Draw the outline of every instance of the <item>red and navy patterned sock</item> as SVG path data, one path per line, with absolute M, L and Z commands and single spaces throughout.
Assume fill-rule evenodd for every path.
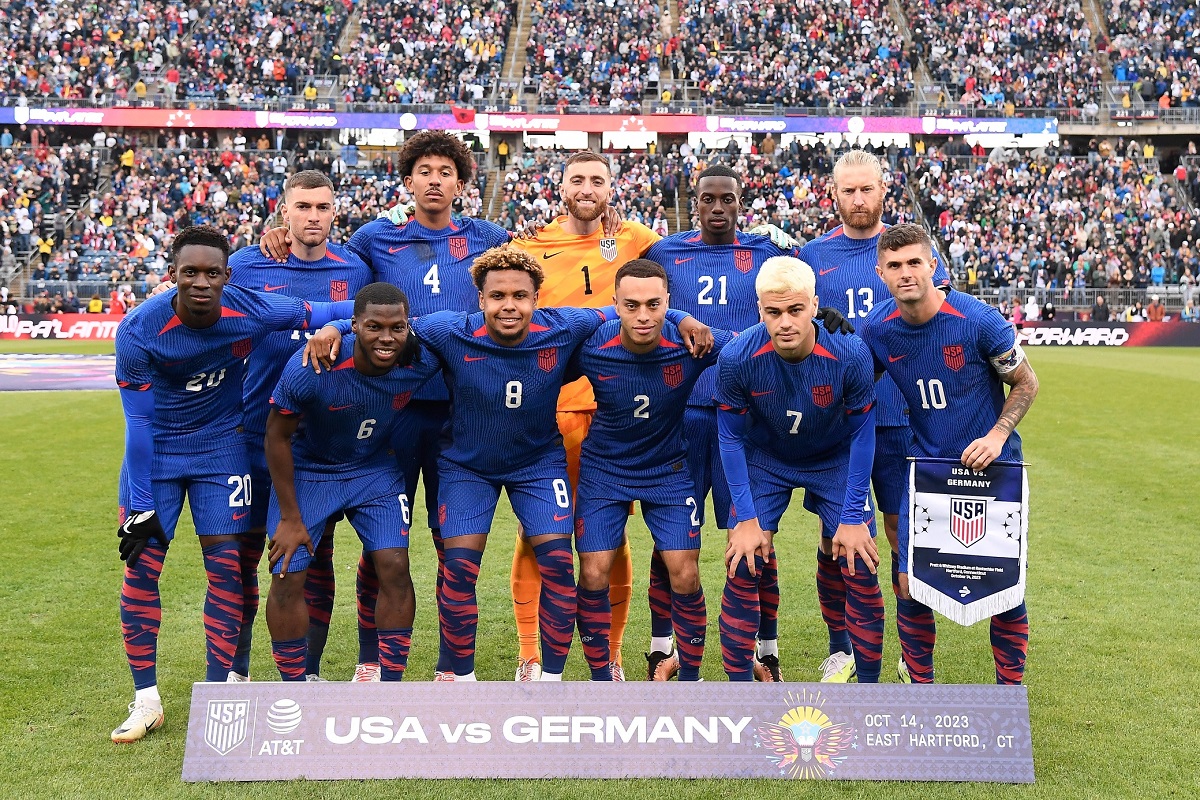
M 286 640 L 272 640 L 272 654 L 283 681 L 288 682 L 302 682 L 306 679 L 307 641 L 305 637 Z
M 258 571 L 265 545 L 265 531 L 245 533 L 240 538 L 240 557 L 243 597 L 243 613 L 240 633 L 232 669 L 240 675 L 249 675 L 251 650 L 253 638 L 253 627 L 260 603 Z
M 660 552 L 655 548 L 652 553 L 649 575 L 649 591 L 648 595 L 651 624 L 651 636 L 656 638 L 669 637 L 672 633 L 672 605 L 669 572 Z
M 906 664 L 910 678 L 913 683 L 934 683 L 933 651 L 936 639 L 936 625 L 932 610 L 927 606 L 914 600 L 905 600 L 897 598 L 897 625 L 903 657 Z
M 446 670 L 458 675 L 468 675 L 474 671 L 476 637 L 479 617 L 476 590 L 482 555 L 480 551 L 464 548 L 448 547 L 445 551 L 444 579 L 441 592 L 440 613 L 440 624 L 446 644 L 448 661 Z
M 381 672 L 381 681 L 402 681 L 406 669 L 411 645 L 412 627 L 398 629 L 378 629 L 378 643 Z
M 760 624 L 759 578 L 751 575 L 744 559 L 738 565 L 733 578 L 727 578 L 723 595 L 719 626 L 723 665 L 730 681 L 753 681 L 752 664 L 755 652 L 755 640 Z M 762 569 L 764 562 L 761 556 L 755 555 L 756 572 Z
M 884 604 L 877 577 L 860 557 L 856 557 L 855 573 L 852 577 L 848 571 L 848 563 L 846 557 L 840 557 L 839 564 L 845 588 L 845 617 L 847 629 L 852 642 L 858 683 L 878 683 L 881 669 L 882 647 L 885 623 L 884 616 Z
M 239 543 L 235 541 L 224 541 L 201 548 L 208 584 L 203 611 L 203 617 L 207 643 L 206 682 L 225 682 L 231 669 L 239 638 L 243 611 L 243 593 Z
M 167 549 L 153 540 L 146 546 L 134 566 L 125 568 L 120 598 L 120 620 L 126 654 L 136 690 L 156 686 L 156 650 L 162 614 L 159 584 Z
M 1029 634 L 1029 620 L 1026 606 L 1024 601 L 1017 607 L 992 617 L 990 624 L 990 636 L 995 663 L 997 684 L 1004 684 L 1018 685 L 1022 682 L 1025 667 Z
M 612 681 L 610 666 L 610 639 L 612 615 L 608 589 L 588 590 L 580 588 L 577 593 L 578 601 L 577 624 L 585 658 L 591 671 L 592 680 L 601 681 Z
M 775 551 L 772 547 L 769 557 L 759 575 L 760 617 L 760 623 L 758 638 L 769 641 L 778 639 L 778 616 L 780 601 L 780 595 L 778 565 Z
M 707 613 L 703 588 L 694 593 L 688 594 L 672 593 L 672 620 L 680 667 L 678 674 L 678 681 L 698 681 L 705 643 L 707 623 Z
M 542 582 L 539 604 L 539 631 L 541 642 L 543 671 L 558 675 L 563 672 L 570 647 L 577 615 L 577 596 L 574 578 L 574 560 L 570 539 L 566 537 L 543 542 L 533 548 Z
M 335 596 L 334 547 L 332 531 L 322 537 L 308 566 L 304 590 L 309 619 L 308 644 L 306 666 L 307 674 L 319 675 L 321 662 L 328 635 Z
M 817 591 L 822 617 L 828 629 L 830 655 L 840 652 L 848 654 L 852 653 L 851 641 L 846 622 L 846 606 L 847 588 L 843 579 L 843 573 L 837 561 L 831 556 L 825 555 L 818 547 L 816 581 Z
M 375 613 L 378 597 L 379 583 L 372 559 L 365 551 L 360 557 L 356 578 L 356 587 L 359 645 L 358 663 L 378 663 L 379 659 Z
M 444 612 L 442 605 L 442 590 L 444 579 L 445 548 L 440 529 L 434 527 L 431 532 L 433 542 L 438 563 L 435 587 L 435 601 L 437 608 L 439 621 L 443 618 Z M 445 672 L 450 670 L 450 656 L 444 634 L 439 623 L 439 649 L 436 670 Z

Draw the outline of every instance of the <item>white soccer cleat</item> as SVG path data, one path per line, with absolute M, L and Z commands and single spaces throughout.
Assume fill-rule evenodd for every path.
M 126 721 L 112 732 L 111 739 L 113 743 L 130 743 L 141 740 L 150 732 L 162 726 L 164 719 L 164 713 L 161 706 L 153 706 L 143 701 L 136 701 L 129 704 L 128 708 L 130 713 Z
M 515 682 L 529 682 L 540 681 L 542 674 L 542 667 L 540 662 L 533 659 L 519 659 L 518 666 L 514 677 Z
M 452 672 L 435 671 L 434 682 L 456 682 L 457 678 L 456 674 Z
M 901 683 L 911 684 L 912 682 L 910 674 L 906 663 L 903 657 L 901 657 L 897 667 L 897 672 L 898 678 Z
M 227 683 L 248 683 L 252 681 L 249 676 L 230 671 L 227 676 Z
M 381 682 L 381 670 L 378 663 L 361 663 L 356 665 L 352 682 Z
M 305 678 L 306 682 L 328 682 L 327 680 L 316 674 L 307 674 Z
M 820 682 L 841 683 L 848 683 L 856 673 L 856 666 L 852 655 L 839 651 L 829 656 L 820 666 L 822 677 Z
M 626 680 L 625 674 L 622 665 L 614 661 L 610 663 L 611 679 L 615 682 L 625 682 Z

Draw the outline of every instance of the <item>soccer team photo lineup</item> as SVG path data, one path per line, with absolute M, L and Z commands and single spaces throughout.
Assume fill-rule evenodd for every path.
M 396 167 L 411 201 L 359 227 L 344 245 L 330 241 L 337 197 L 331 178 L 318 170 L 298 170 L 283 182 L 278 227 L 233 252 L 225 231 L 206 223 L 181 229 L 172 237 L 166 281 L 128 313 L 116 332 L 116 376 L 127 430 L 120 482 L 120 628 L 136 693 L 128 718 L 112 731 L 113 742 L 136 742 L 165 723 L 157 676 L 161 576 L 187 501 L 208 576 L 203 614 L 208 682 L 247 682 L 260 602 L 260 565 L 270 571 L 264 613 L 271 654 L 283 681 L 320 681 L 334 592 L 332 532 L 339 522 L 355 531 L 363 549 L 356 576 L 359 652 L 353 681 L 398 681 L 405 678 L 416 613 L 437 614 L 438 652 L 433 681 L 474 682 L 479 618 L 509 610 L 481 607 L 475 590 L 490 533 L 512 548 L 512 605 L 520 647 L 515 681 L 560 681 L 576 635 L 593 681 L 626 681 L 622 649 L 631 602 L 650 603 L 651 620 L 644 664 L 628 665 L 629 679 L 697 681 L 706 644 L 719 642 L 721 666 L 730 681 L 804 680 L 932 683 L 936 635 L 933 609 L 913 596 L 908 572 L 910 457 L 954 461 L 957 474 L 980 480 L 995 461 L 1021 467 L 1018 426 L 1038 393 L 1038 381 L 1010 323 L 996 308 L 955 289 L 926 229 L 911 223 L 884 225 L 885 161 L 861 148 L 840 154 L 832 171 L 838 225 L 807 243 L 772 225 L 739 231 L 744 175 L 718 163 L 695 175 L 697 228 L 664 237 L 613 212 L 610 158 L 586 149 L 564 159 L 558 190 L 566 212 L 543 227 L 516 232 L 453 211 L 476 166 L 469 148 L 454 134 L 429 130 L 410 136 L 399 150 Z M 815 520 L 817 609 L 786 608 L 773 540 L 795 491 Z M 1021 583 L 999 587 L 986 615 L 997 684 L 1021 683 L 1030 631 Z M 777 632 L 781 607 L 828 627 L 829 655 L 819 664 L 789 664 Z M 410 540 L 428 529 L 437 553 L 436 596 L 416 597 L 409 565 Z M 901 652 L 884 656 L 884 575 L 889 561 Z M 724 585 L 702 587 L 699 566 L 702 537 L 724 552 Z M 986 502 L 953 508 L 950 534 L 980 536 Z M 642 514 L 654 547 L 633 554 L 624 531 L 631 512 Z M 518 521 L 516 531 L 491 526 L 502 489 Z M 633 597 L 633 573 L 649 567 L 649 592 Z M 715 527 L 726 536 L 700 536 L 710 494 Z M 414 507 L 420 481 L 425 507 Z

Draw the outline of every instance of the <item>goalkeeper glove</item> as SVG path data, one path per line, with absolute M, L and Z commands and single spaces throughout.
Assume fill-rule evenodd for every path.
M 118 529 L 120 558 L 131 568 L 135 565 L 139 557 L 151 539 L 157 540 L 165 549 L 169 543 L 156 512 L 151 511 L 133 512 Z
M 397 226 L 405 225 L 412 216 L 415 210 L 415 203 L 410 202 L 404 204 L 398 203 L 390 208 L 379 212 L 378 218 L 383 219 L 387 219 Z
M 830 307 L 820 307 L 816 315 L 816 319 L 820 320 L 827 332 L 832 333 L 853 334 L 856 330 L 838 309 Z
M 760 224 L 748 230 L 747 233 L 768 236 L 776 247 L 785 251 L 801 247 L 804 243 L 800 240 L 798 240 L 780 228 L 772 224 Z

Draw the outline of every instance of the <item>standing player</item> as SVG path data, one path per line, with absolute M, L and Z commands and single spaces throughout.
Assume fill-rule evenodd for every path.
M 935 285 L 936 267 L 931 239 L 921 226 L 906 224 L 887 229 L 878 240 L 878 272 L 893 297 L 875 306 L 859 331 L 873 354 L 877 372 L 887 371 L 911 409 L 912 455 L 959 459 L 967 467 L 981 471 L 995 460 L 1022 461 L 1021 438 L 1015 429 L 1036 398 L 1039 382 L 1016 340 L 1014 328 L 995 309 L 966 294 L 950 289 L 944 295 Z M 911 599 L 908 590 L 908 482 L 900 505 L 898 603 L 913 628 L 913 635 L 902 639 L 901 678 L 920 683 L 932 683 L 935 624 L 931 609 Z M 998 684 L 1019 684 L 1023 677 L 1029 629 L 1026 605 L 1022 604 L 992 618 L 990 633 Z M 1002 384 L 1012 387 L 1006 399 Z
M 270 398 L 272 409 L 267 423 L 266 456 L 274 480 L 270 498 L 270 563 L 274 575 L 266 609 L 274 657 L 284 681 L 304 680 L 309 619 L 303 598 L 307 567 L 331 516 L 344 514 L 359 535 L 380 579 L 376 613 L 382 680 L 401 680 L 407 664 L 415 606 L 408 556 L 409 502 L 394 455 L 389 451 L 393 427 L 414 393 L 439 370 L 436 361 L 430 354 L 421 359 L 409 332 L 407 300 L 401 291 L 388 283 L 372 283 L 355 295 L 353 334 L 345 340 L 351 356 L 322 375 L 301 365 L 301 352 L 292 356 Z
M 298 298 L 309 301 L 343 301 L 371 282 L 371 271 L 359 258 L 342 246 L 328 242 L 334 215 L 334 186 L 328 177 L 319 171 L 307 170 L 293 174 L 286 180 L 280 210 L 292 243 L 285 264 L 263 255 L 258 247 L 246 246 L 230 256 L 231 285 Z M 263 449 L 270 396 L 290 356 L 302 347 L 310 333 L 298 329 L 270 334 L 248 357 L 243 392 L 243 432 L 250 460 L 250 477 L 255 490 L 250 504 L 250 530 L 241 540 L 244 621 L 230 679 L 247 680 L 254 619 L 259 605 L 258 570 L 265 542 L 267 509 L 272 487 Z M 320 547 L 309 565 L 306 590 L 309 612 L 307 675 L 318 678 L 334 600 L 333 526 L 331 522 L 320 539 Z
M 144 302 L 118 328 L 116 374 L 126 420 L 126 448 L 121 485 L 120 555 L 126 563 L 121 599 L 122 633 L 137 693 L 127 720 L 111 733 L 113 742 L 134 742 L 162 724 L 163 717 L 156 676 L 156 653 L 161 607 L 158 583 L 167 551 L 186 496 L 201 543 L 209 586 L 204 609 L 207 649 L 206 681 L 227 681 L 239 639 L 243 598 L 239 538 L 248 531 L 252 486 L 246 449 L 240 433 L 245 359 L 269 333 L 321 324 L 352 309 L 352 303 L 318 304 L 227 286 L 229 243 L 224 233 L 213 226 L 197 226 L 183 230 L 173 241 L 170 275 L 177 287 Z
M 528 252 L 544 270 L 545 280 L 539 293 L 539 305 L 602 308 L 612 296 L 616 271 L 626 262 L 641 257 L 660 237 L 641 223 L 626 221 L 612 237 L 604 232 L 603 219 L 613 192 L 611 170 L 607 158 L 588 150 L 569 156 L 564 166 L 560 194 L 568 212 L 541 229 L 535 238 L 514 241 L 514 245 Z M 538 663 L 537 628 L 540 581 L 536 560 L 528 540 L 518 532 L 511 574 L 513 604 L 520 649 L 516 681 L 536 680 L 542 665 Z M 557 427 L 563 439 L 572 486 L 578 486 L 580 449 L 596 408 L 591 386 L 585 378 L 564 386 L 557 407 Z M 620 546 L 609 579 L 612 614 L 611 646 L 613 679 L 625 680 L 620 651 L 632 593 L 632 564 L 627 541 Z
M 876 272 L 879 236 L 887 227 L 881 222 L 884 204 L 884 172 L 879 158 L 865 151 L 854 148 L 840 157 L 833 169 L 833 194 L 842 224 L 804 247 L 799 256 L 816 271 L 817 291 L 823 301 L 840 310 L 855 325 L 867 316 L 877 302 L 886 298 L 887 287 Z M 876 448 L 872 478 L 875 500 L 883 515 L 885 531 L 892 555 L 892 584 L 898 598 L 897 534 L 901 495 L 907 483 L 907 459 L 910 436 L 907 407 L 893 381 L 885 375 L 877 382 Z M 854 661 L 845 621 L 846 588 L 841 581 L 838 565 L 818 550 L 817 559 L 817 588 L 823 616 L 830 630 L 829 657 L 822 665 L 822 681 L 845 682 L 854 675 Z M 915 633 L 904 604 L 898 605 L 897 628 L 902 643 Z M 939 259 L 934 281 L 948 284 L 949 277 Z
M 817 306 L 812 268 L 797 259 L 782 256 L 765 262 L 755 283 L 763 322 L 745 331 L 720 355 L 717 395 L 721 453 L 735 511 L 726 556 L 728 570 L 720 623 L 723 663 L 730 680 L 751 681 L 755 636 L 760 627 L 757 571 L 761 570 L 794 488 L 805 488 L 804 506 L 821 519 L 821 549 L 838 562 L 847 588 L 847 623 L 852 635 L 859 682 L 878 682 L 883 634 L 883 603 L 875 573 L 874 514 L 868 495 L 874 443 L 874 386 L 869 352 L 858 337 L 831 335 L 814 323 Z
M 734 334 L 714 329 L 715 350 L 703 359 L 692 359 L 674 325 L 667 323 L 668 281 L 662 265 L 637 258 L 617 270 L 614 300 L 620 319 L 607 322 L 582 346 L 573 363 L 593 384 L 598 409 L 582 448 L 577 497 L 575 532 L 580 561 L 578 628 L 593 680 L 611 680 L 609 578 L 618 547 L 626 540 L 625 528 L 631 502 L 639 501 L 659 559 L 667 568 L 669 584 L 669 619 L 680 645 L 680 680 L 698 680 L 708 617 L 699 573 L 700 511 L 688 465 L 683 429 L 684 412 L 691 389 Z
M 471 266 L 479 254 L 509 241 L 509 233 L 495 224 L 475 218 L 452 219 L 452 204 L 472 179 L 476 162 L 460 139 L 441 131 L 424 131 L 407 139 L 398 156 L 398 171 L 414 203 L 413 215 L 400 225 L 384 217 L 367 223 L 357 230 L 346 246 L 372 268 L 376 280 L 397 285 L 410 300 L 412 316 L 421 317 L 443 310 L 469 312 L 477 306 L 477 292 L 470 275 Z M 439 436 L 448 419 L 450 402 L 444 379 L 436 378 L 415 395 L 397 427 L 394 449 L 404 475 L 407 495 L 415 498 L 418 480 L 423 478 L 427 517 L 439 559 L 439 581 L 442 547 L 436 512 L 438 489 L 437 457 Z M 370 559 L 363 558 L 358 566 L 360 649 L 355 681 L 377 681 L 379 673 L 374 617 L 377 580 Z M 286 256 L 290 237 L 280 228 L 267 233 L 261 246 L 275 257 Z

